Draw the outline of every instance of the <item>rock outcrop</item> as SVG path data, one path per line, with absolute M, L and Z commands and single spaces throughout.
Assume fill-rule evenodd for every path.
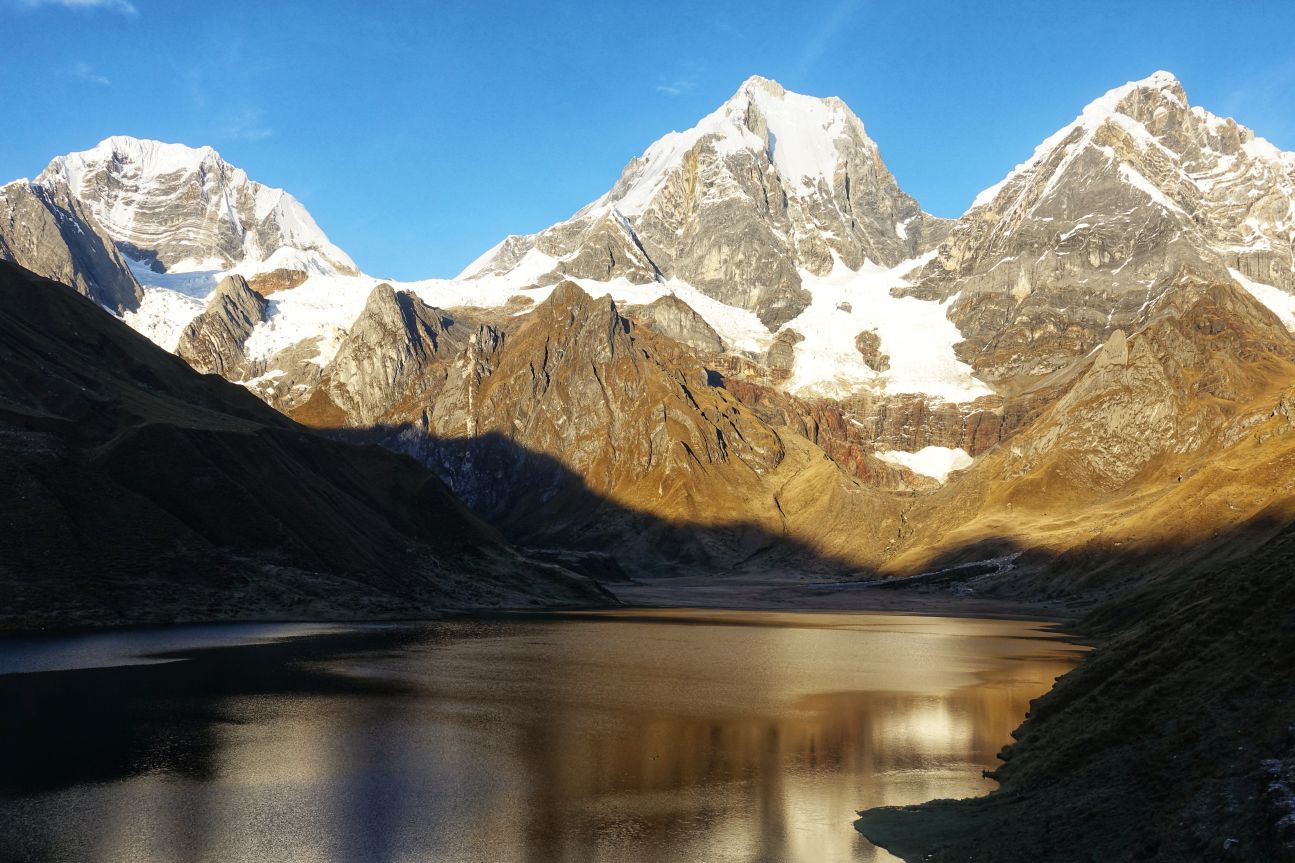
M 268 304 L 265 298 L 251 288 L 243 277 L 235 275 L 223 278 L 210 298 L 204 311 L 190 322 L 181 335 L 176 353 L 198 371 L 237 380 L 246 371 L 247 365 L 244 347 L 256 326 L 264 320 Z
M 117 251 L 112 241 L 80 203 L 60 187 L 18 180 L 0 188 L 0 260 L 7 260 L 45 277 L 67 285 L 104 306 L 119 313 L 137 308 L 142 297 L 142 289 Z
M 380 421 L 398 402 L 421 403 L 423 394 L 435 384 L 440 371 L 433 366 L 444 364 L 466 346 L 465 340 L 459 338 L 462 328 L 451 334 L 452 320 L 441 310 L 429 307 L 414 295 L 397 291 L 385 283 L 374 288 L 361 315 L 352 327 L 329 368 L 328 394 L 333 403 L 344 412 L 349 425 L 368 426 Z
M 724 343 L 716 331 L 688 304 L 674 295 L 666 295 L 639 309 L 630 312 L 641 323 L 669 338 L 689 346 L 703 354 L 714 354 L 724 351 Z
M 280 268 L 266 272 L 256 273 L 249 280 L 249 286 L 258 293 L 266 297 L 278 292 L 292 289 L 301 285 L 309 278 L 309 274 L 303 270 L 290 268 Z

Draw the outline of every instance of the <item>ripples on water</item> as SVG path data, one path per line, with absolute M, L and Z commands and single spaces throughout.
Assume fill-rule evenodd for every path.
M 0 673 L 0 696 L 0 858 L 82 861 L 647 861 L 862 861 L 887 859 L 851 828 L 859 808 L 986 793 L 993 785 L 981 776 L 1035 698 L 1076 662 L 1080 651 L 1028 622 L 892 615 L 674 611 L 530 617 L 332 631 L 315 627 L 217 627 L 118 634 L 97 644 L 71 638 L 0 642 Z

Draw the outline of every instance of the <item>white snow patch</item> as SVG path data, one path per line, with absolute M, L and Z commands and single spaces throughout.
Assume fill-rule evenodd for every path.
M 121 318 L 127 325 L 167 351 L 175 352 L 181 335 L 187 324 L 203 310 L 206 301 L 166 288 L 144 286 L 143 298 L 138 309 L 124 313 Z
M 1295 332 L 1295 296 L 1273 286 L 1253 281 L 1236 269 L 1228 268 L 1233 279 L 1237 282 L 1258 301 L 1274 313 L 1288 330 Z
M 943 484 L 952 472 L 970 467 L 975 460 L 962 448 L 954 449 L 936 446 L 928 446 L 916 452 L 908 452 L 895 450 L 877 453 L 877 457 L 886 462 L 902 466 L 918 474 L 932 478 Z
M 267 320 L 257 325 L 244 346 L 245 354 L 252 359 L 268 359 L 279 351 L 308 339 L 325 336 L 321 345 L 322 365 L 331 360 L 336 352 L 336 340 L 328 338 L 333 331 L 348 329 L 362 311 L 370 293 L 380 280 L 364 276 L 313 276 L 300 286 L 273 294 L 269 299 Z
M 269 382 L 286 375 L 286 371 L 279 369 L 272 369 L 261 375 L 238 382 L 241 385 L 247 388 L 252 389 L 264 383 Z
M 891 295 L 892 288 L 909 286 L 901 276 L 932 257 L 935 252 L 889 269 L 868 263 L 853 272 L 838 260 L 831 274 L 821 278 L 802 271 L 802 284 L 813 296 L 810 306 L 783 329 L 794 329 L 806 338 L 794 346 L 795 360 L 788 389 L 795 394 L 844 397 L 866 389 L 891 393 L 921 393 L 952 402 L 967 402 L 994 392 L 975 376 L 971 367 L 957 359 L 952 348 L 964 339 L 946 313 L 956 296 L 943 303 Z M 868 367 L 855 345 L 856 336 L 865 329 L 878 333 L 881 351 L 889 356 L 890 368 L 881 374 Z M 850 312 L 839 307 L 848 302 Z
M 1186 215 L 1182 208 L 1174 202 L 1137 170 L 1126 163 L 1121 163 L 1118 168 L 1119 176 L 1123 180 L 1144 193 L 1154 202 L 1169 211 Z

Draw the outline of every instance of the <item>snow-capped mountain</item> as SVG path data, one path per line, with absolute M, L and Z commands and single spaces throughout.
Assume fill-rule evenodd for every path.
M 908 517 L 893 492 L 958 486 L 963 470 L 1007 487 L 1060 477 L 1071 487 L 1108 493 L 1135 481 L 1154 462 L 1239 439 L 1272 405 L 1295 363 L 1292 245 L 1295 160 L 1233 123 L 1189 106 L 1180 83 L 1164 73 L 1117 88 L 1089 106 L 952 224 L 928 216 L 900 190 L 859 121 L 839 100 L 806 98 L 757 77 L 690 131 L 666 135 L 630 164 L 609 191 L 565 221 L 530 237 L 508 237 L 456 278 L 390 284 L 356 270 L 293 198 L 253 182 L 209 151 L 121 139 L 54 161 L 40 179 L 4 187 L 11 219 L 0 223 L 0 252 L 83 273 L 86 289 L 140 331 L 196 368 L 235 380 L 293 419 L 411 454 L 433 468 L 473 505 L 529 543 L 614 543 L 646 525 L 585 529 L 605 501 L 674 521 L 722 526 L 686 553 L 703 565 L 745 559 L 780 531 L 889 555 L 908 541 Z M 143 284 L 141 302 L 104 302 L 92 238 Z M 944 535 L 947 515 L 936 514 L 928 536 Z
M 1295 154 L 1282 152 L 1247 128 L 1190 105 L 1181 83 L 1167 72 L 1158 72 L 1147 78 L 1120 86 L 1093 102 L 1072 122 L 1041 143 L 1030 158 L 980 195 L 956 224 L 932 261 L 915 278 L 911 295 L 944 300 L 956 296 L 949 313 L 965 338 L 957 353 L 987 379 L 1030 378 L 1052 372 L 1098 346 L 1115 328 L 1128 330 L 1147 320 L 1170 276 L 1185 266 L 1226 282 L 1229 268 L 1235 277 L 1268 297 L 1266 302 L 1289 319 L 1295 290 Z
M 359 270 L 347 255 L 330 241 L 303 206 L 287 192 L 253 182 L 244 171 L 228 164 L 210 147 L 197 148 L 127 137 L 110 137 L 91 149 L 55 158 L 36 181 L 47 188 L 63 187 L 87 209 L 126 255 L 160 273 L 237 270 L 246 274 L 278 268 L 302 269 L 309 272 L 354 274 Z
M 629 163 L 612 189 L 565 221 L 533 236 L 509 238 L 465 270 L 462 276 L 540 269 L 539 284 L 551 284 L 565 277 L 645 283 L 662 278 L 677 278 L 727 305 L 751 311 L 772 330 L 793 319 L 813 302 L 804 276 L 827 276 L 839 262 L 856 271 L 866 262 L 890 268 L 929 249 L 945 232 L 945 223 L 925 213 L 899 187 L 858 117 L 838 98 L 819 99 L 790 92 L 774 81 L 754 76 L 743 83 L 735 95 L 691 129 L 666 135 Z
M 668 134 L 631 163 L 613 189 L 572 218 L 534 237 L 509 237 L 456 279 L 398 284 L 436 307 L 502 308 L 519 301 L 542 302 L 561 279 L 572 278 L 593 296 L 609 292 L 622 305 L 643 308 L 667 296 L 686 304 L 714 330 L 722 350 L 744 363 L 770 367 L 770 375 L 796 391 L 840 396 L 860 391 L 924 393 L 948 401 L 968 401 L 991 392 L 952 351 L 959 334 L 947 319 L 943 302 L 892 297 L 912 259 L 942 237 L 947 224 L 924 213 L 897 185 L 860 121 L 841 101 L 797 95 L 766 79 L 751 78 L 732 98 L 688 132 Z M 222 366 L 240 381 L 283 370 L 275 381 L 303 385 L 299 375 L 327 364 L 379 280 L 359 273 L 291 196 L 256 184 L 208 150 L 115 137 L 89 151 L 55 159 L 40 182 L 68 189 L 129 257 L 144 288 L 143 303 L 125 319 L 168 350 L 176 350 L 186 326 L 203 311 L 222 277 L 244 275 L 253 290 L 274 294 L 237 359 Z M 924 343 L 909 338 L 914 327 L 928 335 Z M 860 339 L 877 349 L 861 352 Z M 285 350 L 296 359 L 274 359 Z
M 801 96 L 763 78 L 750 78 L 730 99 L 688 131 L 668 134 L 631 162 L 611 189 L 571 218 L 533 236 L 508 237 L 454 279 L 392 284 L 437 310 L 471 309 L 472 318 L 499 323 L 544 301 L 561 280 L 572 280 L 591 296 L 610 295 L 629 317 L 700 352 L 713 368 L 800 395 L 873 400 L 852 409 L 863 427 L 897 429 L 877 439 L 900 451 L 934 445 L 980 451 L 1026 417 L 1024 410 L 1003 412 L 1002 398 L 1085 356 L 1118 329 L 1133 330 L 1155 313 L 1160 295 L 1184 267 L 1222 281 L 1234 277 L 1292 324 L 1292 209 L 1295 157 L 1278 151 L 1248 130 L 1189 105 L 1177 79 L 1159 72 L 1100 97 L 952 224 L 932 217 L 901 191 L 860 121 L 840 100 Z M 53 162 L 35 185 L 62 196 L 130 257 L 144 289 L 139 309 L 121 303 L 127 321 L 163 346 L 248 386 L 286 411 L 309 400 L 381 281 L 358 271 L 291 196 L 253 182 L 210 150 L 116 138 Z M 929 433 L 924 406 L 942 403 L 961 406 Z M 245 277 L 217 293 L 216 284 L 230 274 Z M 971 421 L 969 416 L 999 410 L 998 417 Z

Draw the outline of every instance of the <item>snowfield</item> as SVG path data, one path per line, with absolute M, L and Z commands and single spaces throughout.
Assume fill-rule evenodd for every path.
M 950 473 L 970 467 L 974 460 L 966 451 L 960 448 L 954 449 L 936 446 L 928 446 L 917 452 L 891 451 L 878 453 L 877 456 L 884 461 L 905 467 L 918 474 L 932 478 L 942 484 L 946 482 Z
M 1229 268 L 1229 272 L 1235 281 L 1239 284 L 1258 301 L 1274 313 L 1288 330 L 1295 332 L 1295 297 L 1276 287 L 1253 281 L 1235 269 Z
M 814 297 L 806 311 L 782 328 L 795 330 L 805 338 L 797 344 L 789 391 L 804 396 L 844 397 L 864 390 L 876 393 L 921 393 L 950 402 L 967 402 L 994 392 L 954 355 L 953 347 L 962 337 L 947 316 L 948 303 L 893 297 L 890 289 L 907 285 L 902 276 L 929 259 L 929 255 L 889 269 L 869 264 L 854 272 L 840 263 L 824 278 L 802 271 L 803 285 Z M 554 288 L 533 286 L 537 278 L 553 270 L 558 261 L 532 248 L 513 271 L 464 279 L 435 279 L 406 282 L 325 272 L 312 265 L 309 278 L 300 286 L 271 295 L 266 321 L 256 327 L 244 348 L 250 359 L 265 359 L 301 341 L 322 336 L 320 364 L 331 361 L 340 339 L 362 312 L 371 290 L 384 281 L 438 308 L 466 307 L 499 308 L 518 295 L 541 303 Z M 247 277 L 282 264 L 286 253 L 273 255 L 263 266 L 244 265 L 233 270 L 159 274 L 138 263 L 131 267 L 146 289 L 142 308 L 125 316 L 126 322 L 164 348 L 174 352 L 183 328 L 199 313 L 220 279 L 234 272 Z M 728 350 L 762 356 L 775 338 L 752 311 L 723 304 L 677 278 L 638 285 L 620 278 L 611 281 L 575 280 L 591 296 L 610 295 L 620 305 L 645 305 L 665 295 L 674 295 L 696 310 L 722 338 Z M 854 343 L 862 330 L 876 331 L 891 368 L 879 374 L 867 366 Z
M 795 347 L 795 363 L 788 389 L 795 394 L 841 398 L 866 389 L 883 393 L 920 393 L 951 402 L 967 402 L 994 392 L 974 376 L 970 366 L 958 360 L 952 348 L 963 338 L 946 313 L 956 296 L 944 303 L 891 295 L 892 288 L 909 286 L 902 276 L 930 260 L 935 252 L 888 269 L 869 264 L 853 272 L 838 261 L 831 274 L 820 278 L 802 270 L 803 285 L 814 297 L 809 307 L 783 328 L 797 331 L 806 338 Z M 878 334 L 881 352 L 889 356 L 889 369 L 878 373 L 868 366 L 856 346 L 856 336 L 866 329 Z

